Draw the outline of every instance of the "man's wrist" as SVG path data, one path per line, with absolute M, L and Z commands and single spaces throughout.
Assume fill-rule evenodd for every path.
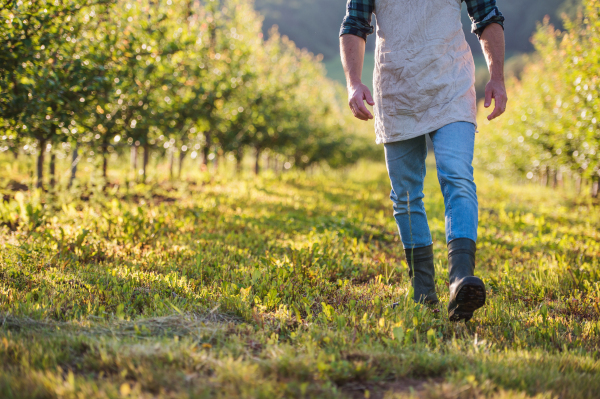
M 492 73 L 490 76 L 490 81 L 504 84 L 505 80 L 504 78 L 504 74 L 496 74 Z
M 353 89 L 358 87 L 362 85 L 362 83 L 360 79 L 356 80 L 353 80 L 348 83 L 348 89 Z

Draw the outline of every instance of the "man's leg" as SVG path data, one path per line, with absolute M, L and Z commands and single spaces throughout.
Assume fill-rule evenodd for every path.
M 448 125 L 431 134 L 437 166 L 438 178 L 444 198 L 445 208 L 445 223 L 448 248 L 450 291 L 450 296 L 448 308 L 450 320 L 468 320 L 473 316 L 473 312 L 485 304 L 485 286 L 479 278 L 474 277 L 475 255 L 477 235 L 478 215 L 478 205 L 472 165 L 475 135 L 475 126 L 467 122 L 456 122 Z
M 432 241 L 423 202 L 423 184 L 426 171 L 425 162 L 427 155 L 427 148 L 425 136 L 421 136 L 412 139 L 385 144 L 386 162 L 392 188 L 390 196 L 393 203 L 394 215 L 397 223 L 409 266 L 409 272 L 414 290 L 414 300 L 418 302 L 437 303 L 438 299 L 435 292 Z
M 433 145 L 439 182 L 444 196 L 445 210 L 445 223 L 447 243 L 458 238 L 468 238 L 476 243 L 477 237 L 478 213 L 478 203 L 472 165 L 475 135 L 475 127 L 472 123 L 464 122 L 456 122 L 443 127 L 430 135 Z

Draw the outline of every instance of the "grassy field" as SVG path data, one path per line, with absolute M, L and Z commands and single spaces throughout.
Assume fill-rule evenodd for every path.
M 408 275 L 392 214 L 387 176 L 383 165 L 361 164 L 349 171 L 265 173 L 261 176 L 215 177 L 211 181 L 130 185 L 116 174 L 106 192 L 91 188 L 56 195 L 14 190 L 19 185 L 2 180 L 4 200 L 0 209 L 0 398 L 218 397 L 223 398 L 348 398 L 596 397 L 600 391 L 600 214 L 598 206 L 576 198 L 567 191 L 517 185 L 476 175 L 481 206 L 477 271 L 488 287 L 488 304 L 468 323 L 448 323 L 446 308 L 432 309 L 412 304 Z M 442 199 L 433 167 L 429 165 L 425 198 L 436 250 L 437 289 L 443 304 L 448 298 Z M 3 179 L 28 177 L 18 163 L 3 162 Z M 398 300 L 402 305 L 393 311 L 388 305 Z

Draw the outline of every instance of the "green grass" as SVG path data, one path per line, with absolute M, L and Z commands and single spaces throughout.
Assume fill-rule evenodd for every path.
M 389 201 L 389 185 L 384 165 L 362 164 L 344 172 L 285 173 L 225 178 L 225 174 L 197 183 L 199 175 L 181 183 L 127 184 L 121 175 L 112 175 L 113 185 L 104 192 L 91 187 L 82 200 L 79 189 L 58 195 L 5 191 L 0 212 L 0 398 L 212 397 L 231 398 L 442 397 L 594 397 L 600 390 L 600 214 L 597 207 L 568 193 L 534 186 L 518 186 L 477 175 L 480 215 L 477 271 L 488 287 L 488 304 L 468 323 L 449 323 L 443 305 L 439 312 L 411 303 L 409 281 Z M 426 185 L 426 203 L 434 241 L 437 289 L 443 304 L 448 300 L 443 203 L 433 168 L 430 164 Z M 24 178 L 17 164 L 4 161 L 5 177 Z M 388 304 L 400 300 L 401 306 L 393 311 Z

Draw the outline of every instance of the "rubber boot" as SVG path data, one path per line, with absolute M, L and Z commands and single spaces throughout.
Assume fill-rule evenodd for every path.
M 434 283 L 435 272 L 433 258 L 433 245 L 411 249 L 405 249 L 406 258 L 409 266 L 409 274 L 414 293 L 414 300 L 416 303 L 429 304 L 436 304 L 439 302 L 435 290 L 435 281 Z M 391 306 L 394 308 L 399 304 L 395 303 Z
M 448 243 L 449 276 L 450 284 L 449 288 L 450 294 L 448 309 L 449 318 L 451 321 L 470 320 L 473 316 L 473 311 L 485 305 L 486 295 L 485 285 L 482 280 L 474 276 L 476 243 L 470 239 L 466 238 L 458 238 Z

